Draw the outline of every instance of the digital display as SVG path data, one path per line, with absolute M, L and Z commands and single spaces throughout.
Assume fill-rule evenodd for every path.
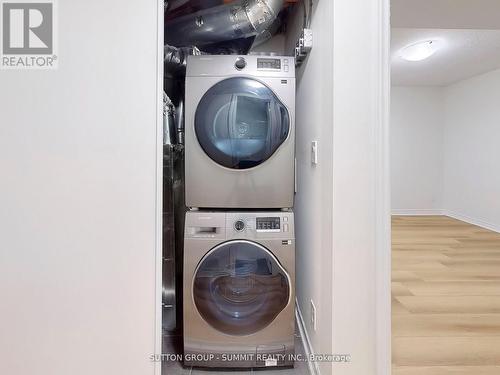
M 264 217 L 260 218 L 256 218 L 256 227 L 257 231 L 264 231 L 268 232 L 270 231 L 275 232 L 279 232 L 281 227 L 280 226 L 280 218 L 278 217 Z
M 258 57 L 257 62 L 258 69 L 260 69 L 281 70 L 281 59 L 265 58 L 259 58 Z

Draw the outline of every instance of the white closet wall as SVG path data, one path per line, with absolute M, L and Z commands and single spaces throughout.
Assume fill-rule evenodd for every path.
M 59 69 L 51 71 L 0 71 L 0 169 L 2 176 L 0 187 L 0 353 L 0 373 L 12 375 L 65 375 L 154 374 L 155 367 L 149 356 L 154 353 L 160 327 L 156 325 L 157 287 L 156 272 L 159 210 L 157 165 L 159 136 L 157 122 L 158 59 L 158 15 L 163 13 L 163 2 L 152 0 L 134 2 L 89 0 L 85 1 L 58 1 L 59 41 Z

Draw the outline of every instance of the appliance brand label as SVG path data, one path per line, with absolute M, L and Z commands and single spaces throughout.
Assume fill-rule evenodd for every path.
M 5 69 L 56 69 L 58 65 L 57 46 L 57 38 L 56 5 L 54 0 L 38 0 L 34 3 L 27 0 L 18 1 L 8 0 L 0 0 L 1 39 L 0 58 L 0 68 Z
M 278 364 L 278 362 L 276 358 L 267 358 L 265 361 L 265 366 L 268 367 L 277 366 Z

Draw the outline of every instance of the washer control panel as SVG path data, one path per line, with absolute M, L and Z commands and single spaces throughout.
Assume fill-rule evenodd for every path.
M 287 238 L 293 238 L 294 234 L 294 221 L 292 212 L 279 212 L 266 211 L 262 212 L 226 212 L 226 232 L 228 237 L 233 238 L 263 239 L 278 238 L 282 239 Z
M 280 232 L 281 230 L 281 218 L 279 217 L 257 217 L 256 220 L 256 231 L 259 232 Z
M 242 239 L 276 239 L 285 240 L 294 239 L 294 214 L 290 211 L 275 211 L 247 212 L 243 211 L 225 212 L 210 212 L 190 211 L 186 213 L 185 234 L 186 238 L 227 239 Z

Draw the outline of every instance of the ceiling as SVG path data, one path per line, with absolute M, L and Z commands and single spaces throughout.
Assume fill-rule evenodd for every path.
M 500 30 L 441 29 L 422 29 L 392 28 L 391 52 L 392 72 L 392 85 L 445 86 L 467 78 L 500 68 Z M 439 41 L 440 47 L 436 53 L 428 59 L 417 62 L 405 61 L 399 57 L 399 51 L 404 47 L 413 43 L 430 39 Z
M 391 50 L 392 56 L 392 79 L 394 85 L 412 85 L 445 86 L 464 79 L 496 69 L 500 67 L 500 0 L 391 0 L 391 12 L 392 38 Z M 442 41 L 442 48 L 429 58 L 419 62 L 407 62 L 397 56 L 400 49 L 410 44 L 428 39 L 438 39 Z
M 500 0 L 391 0 L 391 23 L 393 27 L 416 28 L 466 29 L 500 29 Z

